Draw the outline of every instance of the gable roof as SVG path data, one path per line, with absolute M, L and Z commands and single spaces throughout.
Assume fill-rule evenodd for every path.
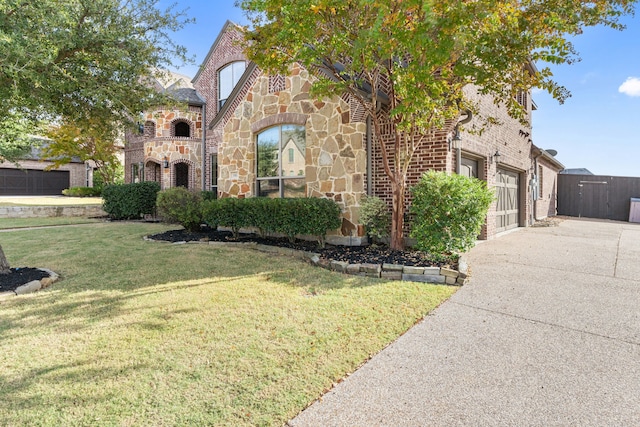
M 200 66 L 198 71 L 194 77 L 190 82 L 195 83 L 199 78 L 204 69 L 205 64 L 207 63 L 213 54 L 227 29 L 231 26 L 233 26 L 242 31 L 242 27 L 235 23 L 229 20 L 227 20 L 219 32 L 208 53 L 203 61 Z

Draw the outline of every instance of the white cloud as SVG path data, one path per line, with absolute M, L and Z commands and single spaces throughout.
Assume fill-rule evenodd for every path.
M 640 78 L 636 77 L 630 77 L 619 87 L 618 91 L 632 97 L 640 97 Z

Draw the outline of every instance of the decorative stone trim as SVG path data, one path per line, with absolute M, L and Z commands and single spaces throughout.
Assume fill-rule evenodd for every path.
M 4 206 L 0 207 L 0 218 L 30 218 L 53 217 L 101 217 L 106 215 L 106 212 L 102 209 L 102 205 L 71 205 L 69 206 Z
M 272 115 L 251 124 L 251 131 L 255 133 L 269 127 L 280 124 L 288 124 L 305 125 L 308 118 L 308 114 L 292 113 L 282 113 L 278 114 Z
M 2 301 L 18 295 L 21 295 L 35 292 L 42 289 L 49 287 L 59 279 L 59 275 L 52 271 L 44 268 L 39 268 L 39 270 L 46 272 L 50 276 L 41 279 L 32 281 L 20 286 L 13 291 L 0 292 L 0 301 Z
M 183 241 L 179 242 L 164 242 L 174 244 L 208 244 L 213 246 L 242 248 L 256 250 L 263 252 L 289 256 L 304 260 L 316 266 L 345 274 L 393 280 L 398 280 L 461 286 L 468 282 L 468 263 L 462 257 L 458 263 L 458 270 L 442 267 L 418 267 L 395 264 L 352 264 L 340 261 L 322 259 L 318 253 L 273 246 L 258 244 L 254 242 L 227 242 L 211 241 L 189 242 Z M 151 239 L 145 235 L 144 240 L 155 242 L 163 242 Z

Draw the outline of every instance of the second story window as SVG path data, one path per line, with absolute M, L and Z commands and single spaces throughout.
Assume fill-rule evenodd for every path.
M 222 68 L 218 72 L 218 110 L 223 106 L 244 72 L 246 66 L 244 61 L 237 61 L 229 64 Z
M 179 137 L 190 137 L 190 126 L 187 122 L 181 121 L 174 123 L 174 136 Z

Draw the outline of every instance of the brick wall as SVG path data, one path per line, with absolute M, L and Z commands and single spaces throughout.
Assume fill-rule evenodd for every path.
M 212 47 L 199 73 L 194 79 L 193 84 L 197 91 L 207 102 L 206 116 L 204 122 L 207 127 L 218 113 L 218 71 L 226 65 L 232 62 L 239 61 L 248 61 L 243 53 L 240 43 L 243 37 L 241 31 L 235 24 L 227 22 Z M 218 128 L 206 131 L 206 154 L 205 179 L 208 186 L 211 182 L 211 166 L 210 155 L 218 152 L 218 145 L 222 139 L 222 130 L 220 126 Z

